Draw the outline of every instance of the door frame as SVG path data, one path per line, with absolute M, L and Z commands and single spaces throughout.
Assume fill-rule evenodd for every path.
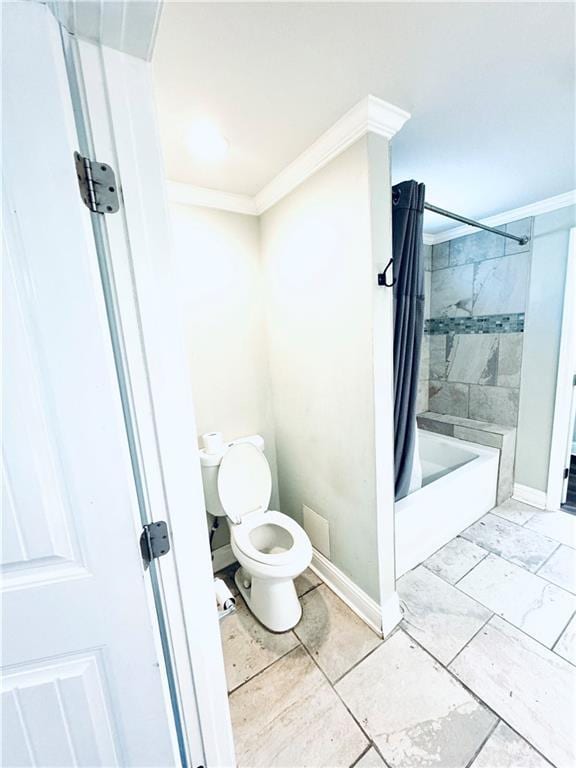
M 570 230 L 562 319 L 561 335 L 558 365 L 552 437 L 550 451 L 547 490 L 547 509 L 560 510 L 563 484 L 563 474 L 567 453 L 571 444 L 574 425 L 572 419 L 575 407 L 574 386 L 573 378 L 576 373 L 576 226 Z
M 130 418 L 148 520 L 167 519 L 171 536 L 171 552 L 157 562 L 157 597 L 167 618 L 163 648 L 172 664 L 178 701 L 171 701 L 179 714 L 189 765 L 228 768 L 236 765 L 218 618 L 197 445 L 197 434 L 183 330 L 170 269 L 171 236 L 149 63 L 126 53 L 70 35 L 62 27 L 62 37 L 80 139 L 91 159 L 109 163 L 114 169 L 123 204 L 117 214 L 96 217 L 95 234 L 98 247 L 106 253 L 109 280 L 104 289 L 115 314 L 120 367 L 130 407 Z

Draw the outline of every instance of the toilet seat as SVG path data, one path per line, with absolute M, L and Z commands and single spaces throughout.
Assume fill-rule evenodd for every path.
M 272 479 L 269 465 L 262 451 L 254 445 L 249 443 L 239 443 L 231 446 L 222 458 L 218 474 L 217 485 L 220 502 L 228 518 L 235 524 L 239 524 L 244 517 L 253 513 L 267 511 L 270 500 L 272 489 Z
M 291 565 L 298 561 L 309 559 L 312 553 L 309 539 L 305 532 L 296 521 L 279 511 L 253 512 L 244 518 L 241 523 L 231 528 L 231 535 L 236 546 L 244 556 L 256 563 L 273 567 Z M 252 535 L 256 529 L 267 525 L 279 527 L 291 537 L 292 542 L 289 548 L 277 553 L 262 552 L 254 543 Z

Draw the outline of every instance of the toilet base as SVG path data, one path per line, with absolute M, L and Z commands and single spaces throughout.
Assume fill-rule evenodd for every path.
M 293 628 L 299 621 L 302 615 L 302 608 L 298 599 L 293 579 L 263 579 L 250 574 L 241 566 L 235 573 L 235 582 L 242 596 L 253 615 L 266 627 L 272 631 L 278 633 L 285 632 Z M 247 588 L 244 583 L 250 584 Z

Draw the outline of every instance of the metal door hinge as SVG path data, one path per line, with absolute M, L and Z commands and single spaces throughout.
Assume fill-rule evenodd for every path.
M 119 200 L 114 170 L 108 165 L 82 156 L 76 151 L 74 155 L 77 176 L 82 200 L 91 211 L 97 213 L 116 213 L 119 209 Z
M 570 473 L 570 470 L 567 466 L 564 470 L 563 475 L 563 479 L 567 479 L 568 478 Z
M 152 560 L 160 557 L 168 553 L 170 549 L 170 543 L 168 535 L 168 527 L 166 522 L 162 521 L 158 521 L 144 525 L 140 539 L 140 548 L 145 567 L 147 568 Z

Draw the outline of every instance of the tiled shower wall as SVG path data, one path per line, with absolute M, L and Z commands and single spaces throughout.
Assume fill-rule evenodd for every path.
M 419 410 L 426 410 L 515 427 L 517 423 L 525 306 L 527 302 L 531 252 L 531 240 L 524 246 L 491 233 L 479 232 L 432 247 L 430 269 L 426 271 L 427 311 L 426 329 L 421 362 Z M 506 230 L 514 234 L 531 236 L 533 223 L 531 218 L 507 224 Z M 428 395 L 426 403 L 426 382 L 428 382 Z

